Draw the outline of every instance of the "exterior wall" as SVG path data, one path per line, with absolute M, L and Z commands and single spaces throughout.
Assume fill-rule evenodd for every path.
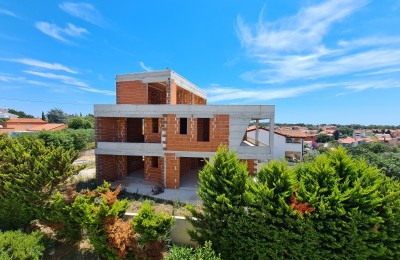
M 103 180 L 110 181 L 114 181 L 122 178 L 127 176 L 127 156 L 107 155 L 96 155 L 96 177 L 98 183 L 102 183 Z
M 229 115 L 217 115 L 210 119 L 209 142 L 197 141 L 197 119 L 192 117 L 193 118 L 188 118 L 188 131 L 186 135 L 180 135 L 180 120 L 175 115 L 171 114 L 172 115 L 166 115 L 165 118 L 167 127 L 166 132 L 166 150 L 173 151 L 185 151 L 208 152 L 215 152 L 221 144 L 225 145 L 229 145 Z
M 148 104 L 166 104 L 166 91 L 162 91 L 154 89 L 155 88 L 148 87 Z
M 257 171 L 257 162 L 256 160 L 248 159 L 247 160 L 243 160 L 247 165 L 247 169 L 250 175 L 255 175 L 255 174 Z
M 162 185 L 163 177 L 163 170 L 164 158 L 162 157 L 157 157 L 158 163 L 158 167 L 152 167 L 152 157 L 150 156 L 145 156 L 144 159 L 144 180 L 149 181 Z
M 148 102 L 148 97 L 146 84 L 140 81 L 136 80 L 137 81 L 125 81 L 117 82 L 116 85 L 116 103 L 119 104 L 147 104 Z
M 170 79 L 169 85 L 169 89 L 167 91 L 167 104 L 177 104 L 177 85 L 176 85 L 174 80 L 172 79 Z
M 166 165 L 165 166 L 165 175 L 166 177 L 165 182 L 165 186 L 166 188 L 175 189 L 179 188 L 180 184 L 180 158 L 178 157 L 173 153 L 166 153 L 165 156 Z
M 127 137 L 126 118 L 106 118 L 98 117 L 95 121 L 95 141 L 98 142 L 125 142 L 127 141 Z
M 162 119 L 160 118 L 158 118 L 158 133 L 153 133 L 152 129 L 153 125 L 152 126 L 153 120 L 152 122 L 153 118 L 145 118 L 144 121 L 144 142 L 149 143 L 161 143 L 162 127 Z
M 274 159 L 284 159 L 285 157 L 286 142 L 286 138 L 283 136 L 276 134 L 275 133 L 274 140 Z M 259 133 L 258 140 L 263 143 L 267 145 L 269 144 L 269 132 L 264 129 L 259 129 Z M 249 138 L 255 139 L 255 131 L 250 131 L 246 133 Z
M 44 121 L 42 122 L 7 122 L 7 121 L 2 125 L 6 128 L 11 128 L 16 131 L 24 131 L 29 130 L 32 128 L 40 126 L 45 125 L 48 123 Z

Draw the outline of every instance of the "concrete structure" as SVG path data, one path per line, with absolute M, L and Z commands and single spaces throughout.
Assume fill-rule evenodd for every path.
M 304 139 L 307 135 L 300 131 L 284 130 L 281 131 L 275 130 L 273 137 L 274 143 L 273 159 L 278 159 L 276 160 L 285 159 L 291 162 L 299 162 L 303 160 L 304 148 Z M 268 146 L 270 138 L 270 134 L 269 130 L 263 127 L 260 127 L 258 137 L 259 141 L 259 145 L 266 145 Z M 247 131 L 247 140 L 252 143 L 254 143 L 256 135 L 256 126 L 250 126 Z
M 243 140 L 250 121 L 269 119 L 270 128 L 274 127 L 275 106 L 250 106 L 206 105 L 206 93 L 190 82 L 173 71 L 168 70 L 120 75 L 116 76 L 116 105 L 94 105 L 94 112 L 96 127 L 96 172 L 98 181 L 107 180 L 112 181 L 123 178 L 140 171 L 144 180 L 151 181 L 167 188 L 178 189 L 188 176 L 197 176 L 198 170 L 204 163 L 204 159 L 211 159 L 220 145 L 226 145 L 231 150 L 236 150 L 238 157 L 247 161 L 250 172 L 254 172 L 258 161 L 264 161 L 273 157 L 273 146 L 255 146 Z M 274 144 L 272 135 L 269 143 Z

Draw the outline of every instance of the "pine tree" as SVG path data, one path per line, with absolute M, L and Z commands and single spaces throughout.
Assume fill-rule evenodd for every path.
M 190 209 L 193 215 L 199 221 L 193 221 L 189 219 L 197 231 L 188 231 L 192 238 L 203 244 L 207 241 L 212 241 L 212 244 L 218 247 L 220 241 L 218 241 L 218 234 L 226 225 L 225 219 L 233 212 L 237 210 L 244 210 L 244 193 L 246 189 L 248 174 L 246 164 L 242 163 L 237 157 L 235 152 L 229 152 L 227 147 L 220 147 L 217 152 L 212 162 L 207 162 L 206 166 L 199 172 L 199 182 L 200 186 L 198 193 L 203 203 L 204 213 L 198 213 L 192 208 Z
M 46 121 L 46 118 L 44 112 L 42 111 L 41 119 L 44 121 Z
M 56 148 L 45 146 L 43 142 L 33 138 L 12 138 L 0 135 L 0 229 L 7 229 L 24 228 L 28 223 L 41 215 L 50 198 L 65 181 L 68 177 L 79 172 L 84 166 L 75 167 L 71 163 L 78 158 L 79 153 L 72 150 L 65 150 L 60 147 Z

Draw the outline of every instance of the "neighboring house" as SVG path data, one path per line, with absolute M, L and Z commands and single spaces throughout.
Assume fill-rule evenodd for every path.
M 393 137 L 389 134 L 385 134 L 377 133 L 376 132 L 375 137 L 379 139 L 382 138 L 391 138 Z
M 366 137 L 366 133 L 365 130 L 354 130 L 353 133 L 353 137 L 356 138 L 364 138 Z
M 273 159 L 286 159 L 290 162 L 299 162 L 303 160 L 304 148 L 304 139 L 307 135 L 300 131 L 290 130 L 285 130 L 281 129 L 274 131 L 274 143 L 273 147 L 274 147 Z M 270 138 L 269 135 L 269 130 L 263 127 L 259 127 L 258 139 L 259 145 L 266 145 L 268 146 Z M 251 143 L 255 144 L 257 139 L 256 134 L 256 126 L 250 126 L 247 130 L 246 140 Z
M 18 118 L 18 116 L 14 114 L 10 113 L 9 113 L 7 108 L 0 108 L 0 118 L 4 118 L 8 119 L 13 118 Z
M 128 74 L 116 76 L 116 105 L 94 105 L 94 112 L 96 127 L 96 176 L 98 181 L 106 180 L 111 181 L 128 177 L 139 177 L 167 188 L 177 189 L 186 185 L 188 178 L 198 177 L 198 171 L 204 164 L 204 158 L 211 159 L 220 145 L 226 145 L 231 150 L 235 150 L 239 158 L 246 161 L 250 172 L 254 172 L 257 166 L 257 162 L 273 158 L 273 146 L 255 146 L 243 140 L 247 127 L 251 120 L 258 120 L 269 119 L 269 127 L 274 128 L 275 107 L 260 105 L 206 105 L 206 93 L 195 85 L 173 71 L 168 69 L 166 70 Z M 269 142 L 273 144 L 272 136 Z
M 378 139 L 378 142 L 390 144 L 388 145 L 396 145 L 398 141 L 397 138 L 388 137 L 384 136 L 385 137 L 380 137 L 376 138 Z
M 13 136 L 20 133 L 29 132 L 35 132 L 45 130 L 51 131 L 55 131 L 64 129 L 68 125 L 64 124 L 49 124 L 41 119 L 33 118 L 13 118 L 13 119 L 6 120 L 8 121 L 2 123 L 2 128 L 0 128 L 0 134 L 3 133 Z

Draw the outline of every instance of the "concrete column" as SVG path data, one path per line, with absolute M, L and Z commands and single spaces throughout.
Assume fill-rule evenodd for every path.
M 269 142 L 270 152 L 272 156 L 274 153 L 274 118 L 270 118 L 269 127 Z
M 259 140 L 258 142 L 259 132 L 259 119 L 256 119 L 256 125 L 255 140 L 255 145 L 258 146 L 259 146 Z

